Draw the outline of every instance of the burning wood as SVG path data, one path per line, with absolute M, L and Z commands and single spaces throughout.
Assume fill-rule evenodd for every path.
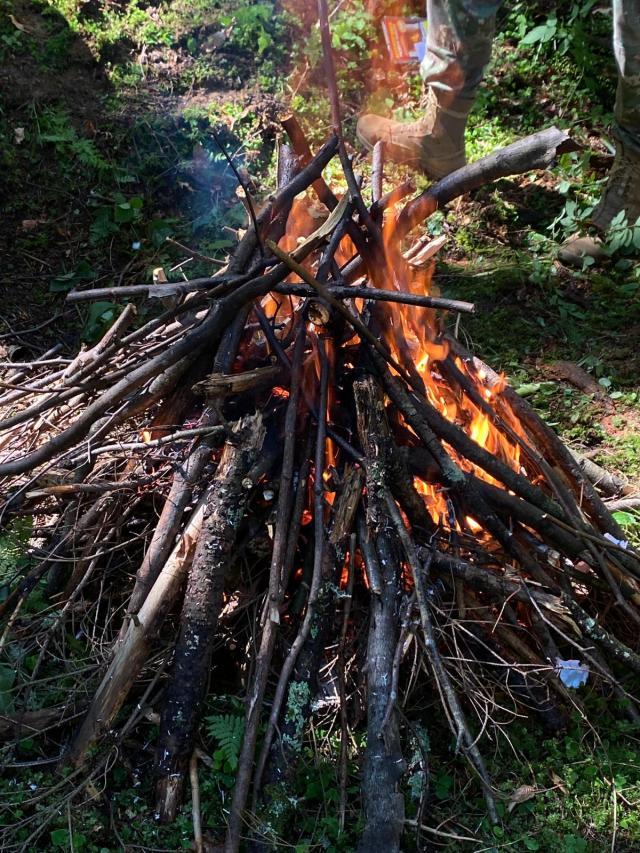
M 639 673 L 640 561 L 575 459 L 523 399 L 444 331 L 438 310 L 470 311 L 474 307 L 432 295 L 430 258 L 439 245 L 407 237 L 416 223 L 458 194 L 502 175 L 548 165 L 568 143 L 566 135 L 552 128 L 448 177 L 397 212 L 404 192 L 381 196 L 382 152 L 377 149 L 373 205 L 367 206 L 345 150 L 341 151 L 348 191 L 340 202 L 322 179 L 322 170 L 344 144 L 334 137 L 313 157 L 298 125 L 285 120 L 293 148 L 283 151 L 285 180 L 240 242 L 225 270 L 192 282 L 121 289 L 120 295 L 153 295 L 163 286 L 180 301 L 132 331 L 132 307 L 101 343 L 68 366 L 35 362 L 29 382 L 8 383 L 2 398 L 0 475 L 5 487 L 2 523 L 27 514 L 47 529 L 35 551 L 38 561 L 12 587 L 0 608 L 9 633 L 21 625 L 20 609 L 37 586 L 56 607 L 57 617 L 35 617 L 38 661 L 16 691 L 15 708 L 25 707 L 44 662 L 53 667 L 56 640 L 75 613 L 89 614 L 103 632 L 102 676 L 87 703 L 79 686 L 58 718 L 83 717 L 62 760 L 82 767 L 96 743 L 120 744 L 139 716 L 115 722 L 127 698 L 139 698 L 159 647 L 168 673 L 162 694 L 152 698 L 162 709 L 157 765 L 157 812 L 166 821 L 175 816 L 192 758 L 211 662 L 222 662 L 236 689 L 246 683 L 246 722 L 225 849 L 237 850 L 248 819 L 258 830 L 271 805 L 272 786 L 289 784 L 329 650 L 338 648 L 337 686 L 344 768 L 356 694 L 367 714 L 362 801 L 365 819 L 361 849 L 398 850 L 405 823 L 401 788 L 408 731 L 398 703 L 408 685 L 403 660 L 409 644 L 415 643 L 420 685 L 434 685 L 460 749 L 474 767 L 492 819 L 497 811 L 475 718 L 491 719 L 497 693 L 503 707 L 531 709 L 557 731 L 569 706 L 565 669 L 575 657 L 626 703 L 627 712 L 637 722 L 638 708 L 623 686 L 628 669 Z M 297 233 L 288 218 L 293 199 L 311 186 L 329 214 L 312 233 Z M 71 488 L 50 490 L 45 479 L 54 466 Z M 222 647 L 220 624 L 247 661 Z M 272 708 L 258 756 L 256 750 L 267 699 Z M 243 617 L 249 599 L 259 603 L 257 625 Z M 343 770 L 341 813 L 344 820 L 347 770 Z M 130 583 L 126 565 L 135 559 L 139 570 Z M 71 295 L 71 299 L 98 297 L 96 290 Z M 172 631 L 170 616 L 179 612 L 179 631 Z

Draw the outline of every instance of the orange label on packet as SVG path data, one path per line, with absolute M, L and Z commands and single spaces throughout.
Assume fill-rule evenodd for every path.
M 389 56 L 394 63 L 401 63 L 420 62 L 424 56 L 426 50 L 427 30 L 427 20 L 413 17 L 385 16 L 382 20 L 382 27 Z

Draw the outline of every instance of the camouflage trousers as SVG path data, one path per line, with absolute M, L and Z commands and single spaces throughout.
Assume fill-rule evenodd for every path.
M 427 51 L 420 70 L 425 82 L 443 94 L 450 93 L 452 99 L 472 99 L 491 55 L 496 13 L 502 4 L 502 0 L 427 0 L 427 16 L 429 23 Z M 613 12 L 613 48 L 618 74 L 618 83 L 614 113 L 616 122 L 615 133 L 625 144 L 640 152 L 640 0 L 612 0 Z

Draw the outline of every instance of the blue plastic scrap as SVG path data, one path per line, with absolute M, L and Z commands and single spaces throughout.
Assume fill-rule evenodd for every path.
M 589 673 L 589 666 L 577 660 L 563 660 L 556 657 L 555 664 L 555 670 L 561 681 L 566 687 L 576 689 L 585 685 L 588 679 Z

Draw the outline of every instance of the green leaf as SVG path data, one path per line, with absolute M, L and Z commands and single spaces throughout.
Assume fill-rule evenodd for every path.
M 229 771 L 236 771 L 244 734 L 244 717 L 228 714 L 224 715 L 216 715 L 206 718 L 208 734 L 219 742 L 219 748 L 216 752 L 216 757 L 224 758 L 229 767 Z
M 98 211 L 95 219 L 90 228 L 90 237 L 93 244 L 100 243 L 112 234 L 118 232 L 118 227 L 113 220 L 111 208 L 107 207 L 101 207 Z
M 67 273 L 61 274 L 52 279 L 49 286 L 49 291 L 53 293 L 70 291 L 75 285 L 76 277 L 75 272 L 72 271 Z
M 168 222 L 160 219 L 156 219 L 151 221 L 148 226 L 148 233 L 152 244 L 155 248 L 159 248 L 165 241 L 167 237 L 173 233 L 174 229 Z
M 273 43 L 273 39 L 264 31 L 259 34 L 258 40 L 258 51 L 261 56 Z
M 530 396 L 538 392 L 541 387 L 541 383 L 525 383 L 515 388 L 516 392 L 519 396 L 524 397 Z
M 49 292 L 65 292 L 71 290 L 78 282 L 94 280 L 97 276 L 96 272 L 86 260 L 81 260 L 75 270 L 66 273 L 60 274 L 50 281 Z
M 82 333 L 82 338 L 87 342 L 92 343 L 100 339 L 115 320 L 123 307 L 113 302 L 102 301 L 98 301 L 91 304 Z
M 566 835 L 563 840 L 564 846 L 560 848 L 563 853 L 586 853 L 588 846 L 586 840 L 574 835 Z
M 639 521 L 638 517 L 631 513 L 626 511 L 617 511 L 612 514 L 614 519 L 622 526 L 628 526 L 637 525 Z
M 63 847 L 67 849 L 70 847 L 69 841 L 70 839 L 68 829 L 64 828 L 53 830 L 50 834 L 50 838 L 53 846 L 58 847 Z
M 206 245 L 207 251 L 216 251 L 222 249 L 229 248 L 237 244 L 232 239 L 223 238 L 209 242 Z
M 551 25 L 549 21 L 544 24 L 535 27 L 526 34 L 520 44 L 529 45 L 535 44 L 539 42 L 543 43 L 549 41 L 555 35 L 557 27 L 555 24 Z
M 527 837 L 523 839 L 524 846 L 527 850 L 532 851 L 538 851 L 540 848 L 540 844 L 535 838 Z
M 434 791 L 435 795 L 438 799 L 442 800 L 447 798 L 453 786 L 454 781 L 452 777 L 446 774 L 440 774 L 435 778 Z
M 316 799 L 322 799 L 324 792 L 323 787 L 320 781 L 316 779 L 312 779 L 312 780 L 308 782 L 305 792 L 305 799 L 313 800 Z
M 114 212 L 114 221 L 119 224 L 124 224 L 129 223 L 134 220 L 135 212 L 127 202 L 115 205 Z

